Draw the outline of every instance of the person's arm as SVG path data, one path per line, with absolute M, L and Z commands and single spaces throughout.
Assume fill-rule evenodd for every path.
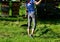
M 40 4 L 41 0 L 37 1 L 39 2 L 35 1 L 33 2 L 37 5 Z
M 27 18 L 28 14 L 27 4 L 25 4 L 26 10 L 25 18 L 26 16 Z
M 26 7 L 26 13 L 25 17 L 29 16 L 28 15 L 28 11 Z

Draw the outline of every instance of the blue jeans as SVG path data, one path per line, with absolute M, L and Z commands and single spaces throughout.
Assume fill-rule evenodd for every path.
M 35 16 L 35 12 L 32 12 L 28 13 L 28 29 L 30 29 L 31 27 L 31 23 L 33 23 L 32 28 L 32 29 L 35 29 L 36 27 L 36 23 Z

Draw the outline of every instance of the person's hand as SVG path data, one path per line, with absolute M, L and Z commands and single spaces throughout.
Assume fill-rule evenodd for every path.
M 23 18 L 25 19 L 29 16 L 27 15 L 23 16 Z
M 41 0 L 33 2 L 37 5 L 39 5 L 41 1 Z

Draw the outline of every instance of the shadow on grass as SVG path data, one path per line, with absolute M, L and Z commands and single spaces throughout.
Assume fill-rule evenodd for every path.
M 37 21 L 40 21 L 40 24 L 51 24 L 49 25 L 54 24 L 55 25 L 60 24 L 60 19 L 41 19 L 41 18 Z
M 37 37 L 35 34 L 35 37 L 46 38 L 60 38 L 60 33 L 57 33 L 53 31 L 53 30 L 49 28 L 45 25 L 44 27 L 36 30 L 35 33 L 39 34 Z
M 24 24 L 22 25 L 20 26 L 22 27 L 28 27 L 28 24 Z
M 21 17 L 17 16 L 5 16 L 1 17 L 0 15 L 0 20 L 3 21 L 3 20 L 8 21 L 23 21 L 25 20 Z

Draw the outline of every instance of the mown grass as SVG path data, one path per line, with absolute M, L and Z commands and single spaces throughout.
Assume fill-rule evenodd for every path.
M 26 32 L 27 28 L 27 19 L 23 19 L 23 17 L 22 20 L 18 21 L 17 20 L 15 21 L 14 21 L 10 20 L 12 21 L 8 20 L 9 21 L 4 20 L 0 20 L 0 42 L 60 42 L 60 24 L 52 24 L 54 23 L 50 24 L 48 22 L 50 21 L 47 21 L 47 23 L 44 23 L 40 21 L 37 21 L 37 26 L 34 34 L 34 38 L 30 38 L 27 34 L 27 30 Z M 21 18 L 20 18 L 20 19 L 21 19 Z

